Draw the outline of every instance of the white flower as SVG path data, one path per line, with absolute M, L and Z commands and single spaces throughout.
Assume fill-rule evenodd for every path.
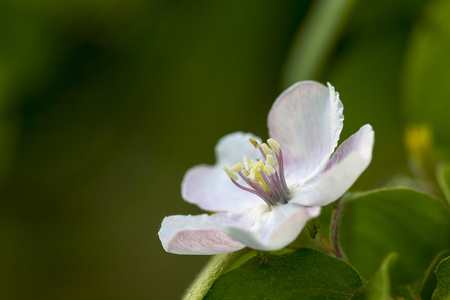
M 182 194 L 185 199 L 208 211 L 217 212 L 212 215 L 184 216 L 180 215 L 165 217 L 158 235 L 166 252 L 181 254 L 215 254 L 233 252 L 245 247 L 267 251 L 278 250 L 293 242 L 302 230 L 308 220 L 317 217 L 320 213 L 320 207 L 335 201 L 345 193 L 371 162 L 374 134 L 371 125 L 365 125 L 356 133 L 341 144 L 332 157 L 343 126 L 343 107 L 338 94 L 329 83 L 327 87 L 317 82 L 307 81 L 295 84 L 280 95 L 271 108 L 268 118 L 268 125 L 270 138 L 267 143 L 261 144 L 260 139 L 252 135 L 239 132 L 227 135 L 220 140 L 215 149 L 217 161 L 215 165 L 201 165 L 191 168 L 185 175 L 182 185 Z

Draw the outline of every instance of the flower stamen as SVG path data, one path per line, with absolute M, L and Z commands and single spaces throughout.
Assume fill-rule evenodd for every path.
M 238 163 L 234 166 L 231 169 L 230 167 L 230 171 L 234 172 L 238 172 L 243 170 L 244 169 L 244 165 L 243 167 L 242 163 L 238 162 L 240 163 Z
M 257 149 L 261 146 L 260 145 L 254 138 L 250 137 L 249 140 L 251 142 L 255 148 L 256 149 Z
M 272 151 L 266 143 L 263 143 L 261 147 L 263 151 L 266 155 L 270 155 L 272 152 Z
M 268 143 L 275 152 L 278 153 L 280 152 L 280 147 L 279 143 L 275 140 L 271 138 L 270 137 L 267 141 Z
M 281 204 L 286 204 L 289 200 L 290 192 L 285 181 L 283 159 L 280 145 L 273 139 L 268 139 L 266 143 L 259 144 L 254 138 L 248 138 L 253 146 L 261 152 L 263 159 L 257 160 L 252 159 L 250 162 L 246 156 L 243 157 L 243 164 L 240 162 L 231 168 L 223 167 L 228 176 L 236 186 L 245 191 L 250 192 L 258 196 L 270 206 Z M 245 182 L 247 186 L 238 183 L 239 176 Z

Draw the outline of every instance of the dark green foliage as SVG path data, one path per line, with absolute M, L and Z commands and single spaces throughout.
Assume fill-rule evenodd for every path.
M 303 248 L 283 256 L 271 255 L 269 264 L 262 264 L 254 257 L 237 269 L 223 275 L 214 283 L 205 299 L 331 299 L 349 299 L 363 283 L 357 272 L 350 266 L 344 262 L 311 249 Z
M 450 257 L 447 258 L 441 261 L 436 270 L 437 282 L 437 287 L 434 293 L 433 294 L 433 300 L 446 300 L 450 299 Z
M 425 123 L 432 126 L 437 145 L 445 149 L 446 155 L 448 157 L 450 147 L 448 115 L 450 108 L 449 94 L 450 90 L 449 78 L 450 74 L 450 56 L 448 55 L 450 47 L 450 1 L 431 1 L 421 19 L 417 22 L 409 43 L 404 66 L 404 79 L 402 89 L 403 102 L 402 108 L 406 121 L 414 123 Z
M 370 279 L 357 293 L 352 299 L 356 300 L 360 299 L 379 300 L 386 300 L 390 298 L 391 292 L 391 283 L 389 273 L 390 268 L 397 258 L 398 257 L 396 253 L 390 253 L 384 260 L 377 272 Z
M 341 244 L 351 264 L 366 278 L 372 276 L 385 256 L 392 251 L 398 253 L 398 260 L 392 269 L 391 277 L 394 284 L 406 284 L 422 277 L 434 257 L 442 250 L 450 248 L 450 215 L 443 202 L 426 194 L 407 189 L 386 189 L 362 194 L 344 203 L 344 211 L 341 227 Z

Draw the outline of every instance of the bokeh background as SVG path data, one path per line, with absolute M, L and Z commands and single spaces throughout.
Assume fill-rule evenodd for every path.
M 442 158 L 450 147 L 448 116 L 450 109 L 450 6 L 447 1 L 403 0 L 342 0 L 186 1 L 26 0 L 2 0 L 0 8 L 0 298 L 5 299 L 178 299 L 209 257 L 179 256 L 165 253 L 157 236 L 161 221 L 167 215 L 201 213 L 198 208 L 183 201 L 180 194 L 180 184 L 186 169 L 200 163 L 214 163 L 214 145 L 221 136 L 234 131 L 249 131 L 267 139 L 266 116 L 278 93 L 295 81 L 309 79 L 333 83 L 346 107 L 342 141 L 364 124 L 371 123 L 377 133 L 373 163 L 352 189 L 362 190 L 389 185 L 398 174 L 409 175 L 407 153 L 402 145 L 406 124 L 429 124 Z

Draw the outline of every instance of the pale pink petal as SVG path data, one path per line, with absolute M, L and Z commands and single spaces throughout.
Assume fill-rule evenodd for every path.
M 297 192 L 294 191 L 295 195 L 291 202 L 309 206 L 324 206 L 336 200 L 344 194 L 351 186 L 368 166 L 372 158 L 372 151 L 374 143 L 374 133 L 370 125 L 364 125 L 360 130 L 341 144 L 321 174 L 307 182 L 303 187 L 299 187 Z
M 254 211 L 247 213 L 244 217 L 250 219 L 247 221 L 241 221 L 239 226 L 234 225 L 226 227 L 222 230 L 235 240 L 240 242 L 251 248 L 266 251 L 273 251 L 281 249 L 293 242 L 298 236 L 304 227 L 307 221 L 320 215 L 320 207 L 306 207 L 293 203 L 288 204 L 280 205 L 270 208 L 264 204 L 257 207 Z M 250 225 L 252 226 L 244 227 Z
M 210 216 L 205 214 L 194 216 L 183 216 L 179 215 L 167 217 L 163 220 L 161 228 L 158 234 L 164 249 L 168 252 L 178 254 L 186 254 L 207 255 L 234 252 L 245 247 L 243 244 L 234 240 L 221 231 L 222 227 L 233 225 L 240 221 L 241 215 L 234 215 L 230 213 L 218 213 Z
M 224 136 L 217 144 L 215 149 L 217 162 L 214 166 L 206 165 L 198 165 L 188 170 L 183 179 L 182 186 L 182 196 L 187 201 L 197 205 L 204 210 L 217 212 L 222 211 L 240 211 L 251 206 L 258 204 L 262 201 L 259 197 L 240 189 L 234 185 L 222 169 L 222 165 L 229 167 L 233 166 L 237 163 L 242 161 L 244 154 L 250 159 L 256 159 L 261 157 L 259 151 L 255 149 L 248 139 L 250 136 L 260 141 L 260 139 L 248 133 L 237 132 Z
M 312 177 L 323 169 L 337 145 L 339 137 L 343 124 L 343 107 L 338 94 L 329 83 L 327 87 L 317 82 L 311 81 L 303 81 L 292 86 L 281 94 L 274 103 L 269 113 L 268 119 L 269 135 L 280 143 L 283 152 L 285 163 L 286 176 L 289 181 L 302 182 Z
M 261 144 L 261 139 L 251 133 L 235 132 L 230 134 L 226 135 L 219 140 L 215 147 L 216 163 L 221 166 L 224 165 L 228 167 L 232 167 L 237 163 L 242 161 L 244 154 L 249 159 L 258 159 L 262 157 L 259 151 L 255 149 L 251 142 L 250 143 L 249 138 L 252 138 L 256 140 Z

